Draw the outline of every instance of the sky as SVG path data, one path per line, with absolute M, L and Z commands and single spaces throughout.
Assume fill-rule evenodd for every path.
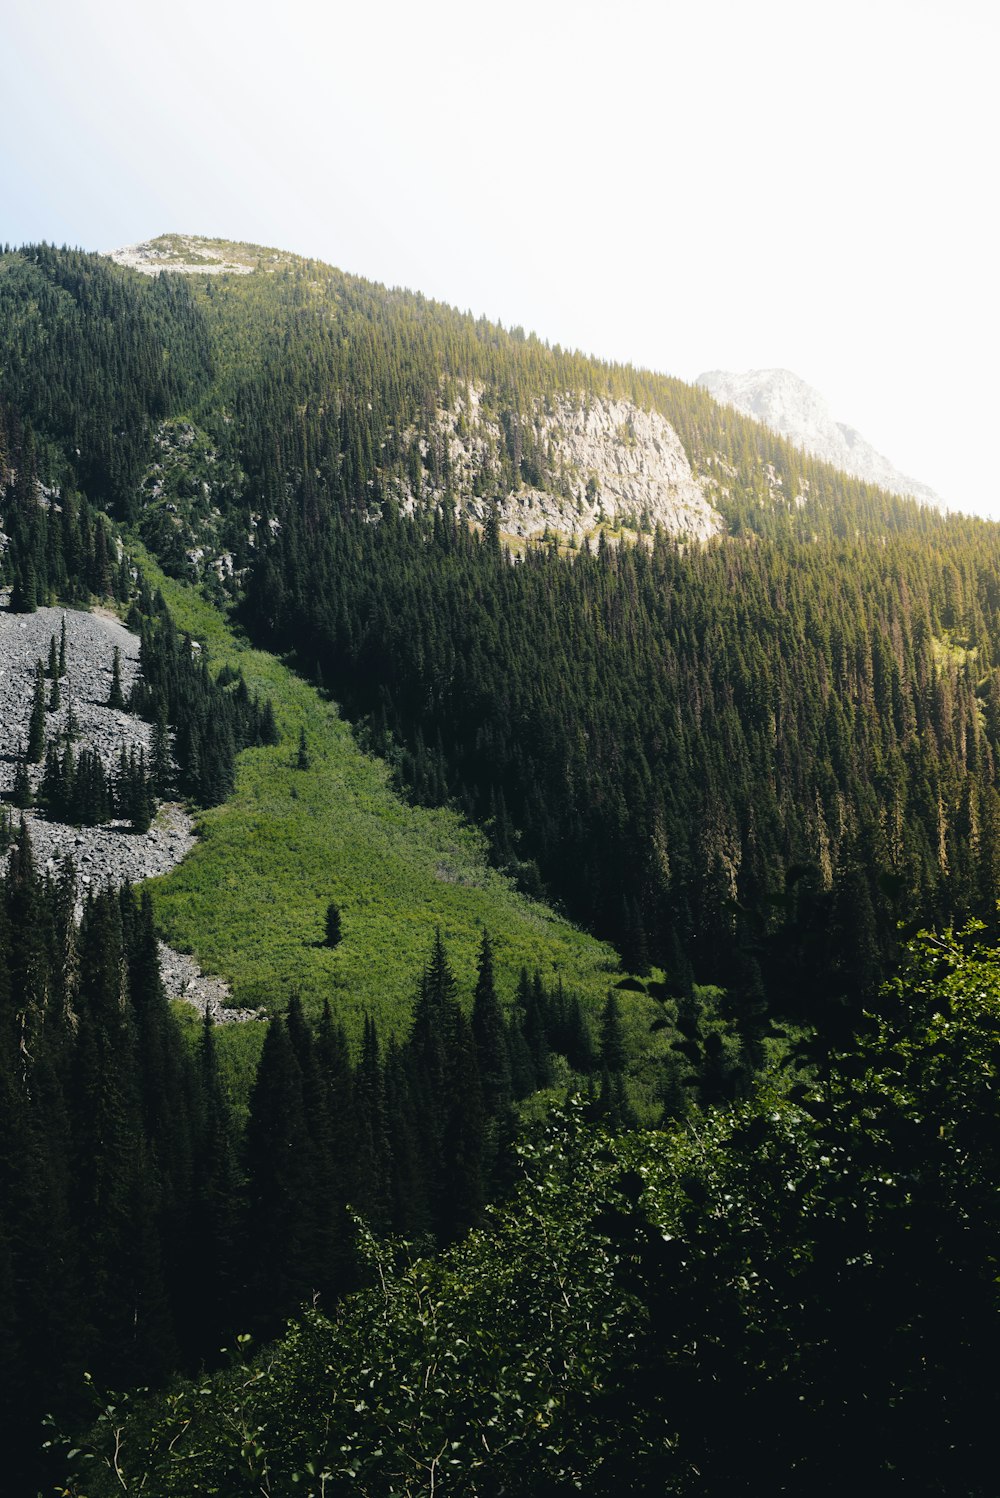
M 705 369 L 792 368 L 900 469 L 935 488 L 952 507 L 1000 516 L 1000 485 L 994 435 L 1000 396 L 997 172 L 999 7 L 991 0 L 633 0 L 506 0 L 502 6 L 395 0 L 243 0 L 0 0 L 5 126 L 0 143 L 0 240 L 13 244 L 43 240 L 103 251 L 175 230 L 287 248 L 533 331 L 552 342 L 693 379 Z

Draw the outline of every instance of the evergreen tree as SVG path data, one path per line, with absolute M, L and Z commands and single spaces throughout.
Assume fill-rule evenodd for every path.
M 32 792 L 26 764 L 23 759 L 19 759 L 16 767 L 12 793 L 12 802 L 15 807 L 22 810 L 32 806 Z
M 114 709 L 125 710 L 125 701 L 121 683 L 121 675 L 120 652 L 119 647 L 115 646 L 113 652 L 112 675 L 108 706 Z
M 613 990 L 608 995 L 602 1014 L 601 1027 L 601 1064 L 612 1075 L 621 1075 L 626 1070 L 627 1054 L 618 998 Z
M 42 664 L 39 660 L 36 669 L 32 705 L 28 724 L 26 756 L 29 763 L 41 763 L 45 749 L 45 708 L 44 677 Z
M 341 911 L 336 901 L 330 901 L 327 906 L 325 921 L 325 941 L 327 946 L 336 947 L 342 939 Z
M 313 1158 L 303 1096 L 303 1075 L 284 1021 L 270 1021 L 250 1099 L 244 1150 L 244 1166 L 247 1178 L 247 1201 L 244 1233 L 249 1252 L 246 1264 L 247 1296 L 244 1313 L 260 1328 L 271 1329 L 315 1290 L 315 1222 L 312 1174 Z
M 510 1104 L 512 1097 L 511 1075 L 505 1024 L 495 988 L 492 946 L 488 931 L 484 930 L 480 948 L 477 979 L 472 1014 L 472 1029 L 476 1047 L 477 1061 L 484 1106 L 488 1115 L 499 1116 Z

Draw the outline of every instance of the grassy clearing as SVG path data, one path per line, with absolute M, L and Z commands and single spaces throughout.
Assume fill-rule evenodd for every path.
M 297 990 L 307 1011 L 316 1015 L 326 997 L 356 1039 L 365 1011 L 373 1014 L 383 1034 L 405 1030 L 416 982 L 439 925 L 462 989 L 471 996 L 481 932 L 487 926 L 495 943 L 500 994 L 510 996 L 522 964 L 580 993 L 593 1013 L 616 978 L 615 952 L 516 891 L 509 881 L 488 866 L 482 835 L 453 811 L 409 807 L 392 790 L 384 763 L 362 752 L 336 708 L 274 656 L 249 648 L 197 590 L 166 578 L 138 545 L 135 554 L 152 586 L 160 586 L 179 626 L 203 642 L 215 670 L 226 663 L 242 669 L 251 689 L 270 697 L 283 738 L 279 747 L 246 751 L 240 758 L 236 791 L 228 803 L 199 814 L 200 843 L 177 869 L 151 884 L 159 926 L 172 945 L 193 953 L 206 971 L 228 978 L 238 1004 L 278 1011 Z M 325 909 L 332 898 L 341 906 L 344 937 L 336 950 L 322 945 Z M 295 768 L 300 728 L 305 729 L 311 763 L 307 771 Z

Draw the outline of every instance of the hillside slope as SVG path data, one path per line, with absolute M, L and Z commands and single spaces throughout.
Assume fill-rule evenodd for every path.
M 386 765 L 362 752 L 336 707 L 274 657 L 240 643 L 216 611 L 194 591 L 161 575 L 152 559 L 140 552 L 144 573 L 163 591 L 178 625 L 206 643 L 214 668 L 241 666 L 249 687 L 272 700 L 284 741 L 273 749 L 252 749 L 241 756 L 235 795 L 223 805 L 197 815 L 200 840 L 182 864 L 152 886 L 158 920 L 173 945 L 194 951 L 203 967 L 230 980 L 237 1003 L 279 1011 L 294 990 L 314 1016 L 328 997 L 355 1039 L 368 1013 L 386 1036 L 404 1031 L 417 981 L 439 927 L 464 993 L 471 994 L 482 930 L 488 928 L 494 941 L 500 990 L 509 999 L 522 965 L 579 992 L 593 1011 L 616 979 L 615 952 L 514 890 L 509 881 L 488 866 L 482 837 L 454 812 L 406 806 L 391 789 Z M 324 944 L 324 915 L 331 898 L 340 904 L 345 938 L 334 950 Z M 305 729 L 310 765 L 296 768 L 299 730 Z
M 703 391 L 633 367 L 602 364 L 422 298 L 276 251 L 173 236 L 150 248 L 184 274 L 146 275 L 106 258 L 38 246 L 0 256 L 0 335 L 6 399 L 31 425 L 42 481 L 84 493 L 133 525 L 173 578 L 201 582 L 216 602 L 237 601 L 250 639 L 281 651 L 343 703 L 416 802 L 458 805 L 487 831 L 494 858 L 534 891 L 547 888 L 581 924 L 615 941 L 635 972 L 656 961 L 684 991 L 695 977 L 755 989 L 761 941 L 782 919 L 773 898 L 791 868 L 814 870 L 809 900 L 787 901 L 788 919 L 831 933 L 859 920 L 868 937 L 857 949 L 870 985 L 890 958 L 896 921 L 911 911 L 992 914 L 997 871 L 992 849 L 1000 755 L 1000 616 L 990 567 L 996 530 L 949 517 L 839 473 Z M 776 944 L 773 982 L 794 998 L 799 977 Z M 201 273 L 232 262 L 250 273 Z

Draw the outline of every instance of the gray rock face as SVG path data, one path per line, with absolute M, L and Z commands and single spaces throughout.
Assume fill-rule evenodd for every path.
M 122 687 L 126 697 L 138 670 L 139 639 L 110 614 L 46 607 L 26 616 L 9 613 L 7 594 L 0 596 L 0 794 L 8 798 L 27 734 L 37 660 L 47 663 L 51 636 L 59 643 L 62 621 L 66 619 L 66 674 L 61 680 L 62 707 L 46 716 L 49 737 L 64 729 L 70 701 L 80 728 L 76 746 L 98 751 L 107 769 L 113 767 L 121 747 L 150 750 L 151 727 L 138 717 L 108 707 L 114 648 L 119 650 Z M 67 858 L 72 863 L 78 891 L 77 915 L 88 891 L 139 881 L 169 872 L 195 844 L 194 822 L 180 803 L 162 803 L 147 834 L 135 834 L 126 822 L 81 828 L 48 820 L 31 809 L 25 812 L 38 869 L 56 874 Z M 228 989 L 221 980 L 204 978 L 193 959 L 165 949 L 164 979 L 169 996 L 184 998 L 221 1020 L 258 1018 L 255 1012 L 227 1009 Z M 28 767 L 33 790 L 39 787 L 43 766 Z
M 547 532 L 561 536 L 591 536 L 606 524 L 638 527 L 643 521 L 682 541 L 704 541 L 721 532 L 724 523 L 692 470 L 678 435 L 662 416 L 628 402 L 569 392 L 547 403 L 536 401 L 516 418 L 540 459 L 540 482 L 500 495 L 500 523 L 507 536 L 536 540 Z M 432 440 L 438 448 L 438 470 L 447 469 L 451 491 L 472 519 L 484 521 L 489 505 L 482 495 L 496 493 L 495 480 L 505 439 L 499 414 L 488 406 L 484 389 L 471 383 L 451 408 L 439 407 Z M 446 486 L 425 482 L 419 501 L 408 483 L 397 481 L 396 494 L 403 508 L 410 513 L 418 504 L 435 505 L 444 501 Z M 422 452 L 427 461 L 429 444 L 423 439 Z
M 736 373 L 716 370 L 701 374 L 696 381 L 718 400 L 765 424 L 804 451 L 856 477 L 894 493 L 915 498 L 922 503 L 943 508 L 944 502 L 931 488 L 903 474 L 852 427 L 835 420 L 825 399 L 812 387 L 789 370 L 771 369 Z

